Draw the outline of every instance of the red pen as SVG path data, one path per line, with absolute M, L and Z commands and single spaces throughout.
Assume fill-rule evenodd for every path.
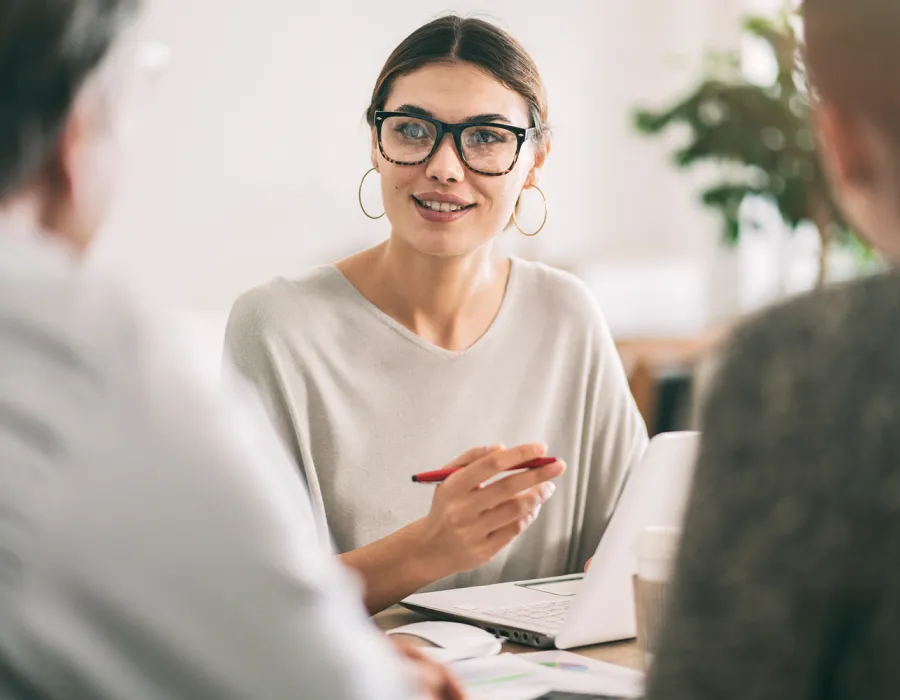
M 440 483 L 454 473 L 466 467 L 453 467 L 417 474 L 412 476 L 412 481 L 418 483 Z M 505 471 L 511 471 L 532 469 L 546 466 L 558 461 L 556 457 L 540 457 L 506 469 Z

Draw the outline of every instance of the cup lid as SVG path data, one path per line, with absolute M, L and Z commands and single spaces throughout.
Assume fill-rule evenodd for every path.
M 673 526 L 649 526 L 642 531 L 638 539 L 637 548 L 637 557 L 652 559 L 667 559 L 674 558 L 678 552 L 681 536 L 681 529 Z

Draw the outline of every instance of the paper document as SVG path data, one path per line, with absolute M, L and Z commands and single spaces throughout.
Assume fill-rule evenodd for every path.
M 576 674 L 590 678 L 594 692 L 601 692 L 611 695 L 629 698 L 643 696 L 645 674 L 632 669 L 587 658 L 567 651 L 550 650 L 518 655 L 521 659 L 553 669 Z
M 471 660 L 454 663 L 451 667 L 461 681 L 473 700 L 533 700 L 555 688 L 545 677 L 546 668 L 522 660 L 511 654 L 503 654 L 498 656 Z
M 642 674 L 617 667 L 606 668 L 610 664 L 602 664 L 565 652 L 544 652 L 536 654 L 516 655 L 504 654 L 499 656 L 463 661 L 452 664 L 452 668 L 474 700 L 534 700 L 551 691 L 564 691 L 624 698 L 639 697 L 642 687 Z M 578 664 L 578 670 L 569 670 L 568 666 L 574 666 L 569 657 L 586 663 Z M 527 660 L 529 656 L 538 658 L 537 662 Z

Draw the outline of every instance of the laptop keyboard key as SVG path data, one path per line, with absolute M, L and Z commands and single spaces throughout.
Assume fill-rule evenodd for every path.
M 504 620 L 526 624 L 533 624 L 552 629 L 560 627 L 564 621 L 570 605 L 570 598 L 546 603 L 541 603 L 507 607 L 483 611 L 484 614 L 490 615 Z

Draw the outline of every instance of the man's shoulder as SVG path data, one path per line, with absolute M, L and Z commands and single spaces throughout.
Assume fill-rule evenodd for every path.
M 839 434 L 860 436 L 880 430 L 883 417 L 892 421 L 900 408 L 900 327 L 900 275 L 891 273 L 838 286 L 799 298 L 767 311 L 750 320 L 734 332 L 721 365 L 705 421 L 734 427 L 765 423 L 768 429 L 804 431 L 836 439 Z
M 891 336 L 900 331 L 900 273 L 892 272 L 836 286 L 806 295 L 767 310 L 748 320 L 735 332 L 732 350 L 742 356 L 750 350 L 760 351 L 777 349 L 777 354 L 782 357 L 794 357 L 808 361 L 810 352 L 826 361 L 838 356 L 846 363 L 854 357 L 891 349 Z
M 169 397 L 205 380 L 195 370 L 188 344 L 189 339 L 158 303 L 123 280 L 76 268 L 60 268 L 25 275 L 0 275 L 0 396 L 46 424 L 48 429 L 73 445 L 87 445 L 84 435 L 93 434 L 95 441 L 102 441 L 101 424 L 124 423 L 128 417 L 160 412 L 162 403 L 174 401 Z
M 2 361 L 8 372 L 16 372 L 18 368 L 36 368 L 42 364 L 64 371 L 101 376 L 113 372 L 122 363 L 133 359 L 133 349 L 140 336 L 140 324 L 136 298 L 127 288 L 112 281 L 73 272 L 69 273 L 60 271 L 52 274 L 0 279 L 0 341 L 4 348 Z

